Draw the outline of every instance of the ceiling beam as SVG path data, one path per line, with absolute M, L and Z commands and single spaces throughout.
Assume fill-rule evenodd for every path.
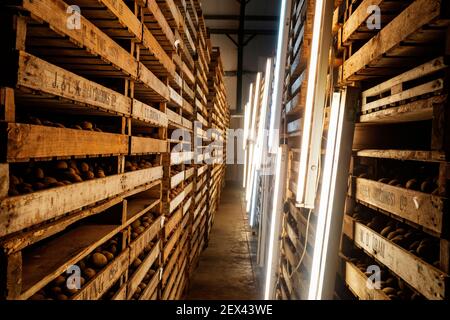
M 277 16 L 254 15 L 253 15 L 246 15 L 245 18 L 246 21 L 278 21 L 279 17 Z M 209 15 L 204 15 L 205 20 L 239 20 L 240 16 L 238 15 L 228 15 L 213 14 Z
M 244 30 L 245 35 L 246 34 L 257 35 L 277 35 L 278 31 L 273 29 L 248 29 Z M 208 29 L 211 34 L 237 34 L 239 33 L 239 29 L 226 29 L 210 28 Z

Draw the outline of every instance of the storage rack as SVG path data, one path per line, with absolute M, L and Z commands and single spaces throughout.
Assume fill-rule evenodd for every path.
M 338 35 L 337 48 L 343 62 L 339 72 L 340 85 L 353 85 L 361 88 L 361 99 L 358 106 L 358 115 L 353 146 L 354 152 L 351 165 L 341 247 L 342 267 L 340 271 L 341 282 L 336 289 L 338 295 L 346 296 L 344 289 L 348 288 L 354 297 L 369 300 L 378 299 L 403 300 L 426 299 L 448 299 L 449 250 L 448 233 L 448 222 L 445 214 L 448 210 L 448 158 L 449 154 L 448 101 L 448 28 L 450 21 L 448 6 L 440 1 L 377 1 L 382 17 L 381 29 L 368 30 L 365 22 L 368 16 L 367 8 L 371 1 L 344 1 L 340 6 L 337 19 L 340 24 Z M 378 265 L 381 270 L 381 288 L 369 290 L 365 286 L 367 279 L 366 270 L 369 265 Z
M 277 299 L 306 299 L 308 287 L 309 274 L 312 264 L 312 245 L 315 233 L 315 213 L 307 209 L 296 207 L 296 199 L 301 137 L 303 121 L 303 114 L 306 98 L 308 67 L 307 63 L 309 59 L 312 36 L 313 19 L 315 8 L 315 1 L 311 0 L 292 1 L 291 20 L 289 31 L 289 41 L 287 53 L 286 71 L 281 126 L 281 141 L 289 146 L 289 152 L 287 174 L 287 188 L 282 230 L 281 256 L 279 265 Z M 306 244 L 306 250 L 302 262 L 300 260 Z M 309 228 L 307 228 L 309 218 Z
M 193 169 L 182 163 L 181 174 L 173 175 L 172 165 L 193 156 L 192 150 L 181 153 L 171 153 L 170 131 L 181 127 L 192 135 L 195 99 L 192 88 L 198 76 L 193 74 L 194 60 L 182 14 L 172 0 L 157 1 L 143 0 L 74 0 L 70 4 L 79 6 L 82 15 L 73 14 L 72 28 L 68 27 L 68 4 L 59 0 L 21 0 L 2 3 L 1 24 L 6 36 L 2 50 L 4 72 L 0 80 L 1 129 L 3 133 L 0 185 L 1 299 L 173 299 L 181 297 L 187 283 L 188 230 L 189 216 L 193 190 Z M 82 289 L 70 291 L 63 285 L 71 275 L 65 271 L 72 265 L 81 267 Z M 183 199 L 176 205 L 179 198 L 169 199 L 170 189 L 182 185 Z M 168 272 L 168 263 L 177 265 Z M 101 253 L 107 260 L 98 259 Z

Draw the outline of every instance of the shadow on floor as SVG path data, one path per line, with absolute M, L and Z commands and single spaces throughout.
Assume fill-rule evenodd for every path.
M 256 267 L 256 240 L 249 229 L 243 201 L 243 190 L 233 186 L 227 186 L 223 191 L 220 205 L 215 217 L 208 247 L 201 255 L 199 265 L 192 276 L 189 290 L 186 298 L 190 300 L 245 300 L 260 299 L 259 273 Z

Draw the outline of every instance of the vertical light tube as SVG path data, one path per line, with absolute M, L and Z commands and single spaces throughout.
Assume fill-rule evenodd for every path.
M 333 98 L 327 138 L 327 142 L 324 167 L 323 171 L 320 198 L 314 245 L 313 260 L 311 272 L 310 289 L 309 287 L 308 299 L 313 300 L 321 299 L 324 273 L 324 268 L 326 261 L 330 226 L 335 190 L 337 170 L 337 160 L 339 157 L 345 106 L 340 103 L 341 93 L 334 93 Z
M 305 188 L 308 162 L 311 132 L 311 128 L 313 119 L 313 115 L 317 75 L 319 66 L 320 42 L 323 23 L 324 1 L 322 0 L 316 0 L 313 27 L 311 50 L 307 82 L 307 89 L 305 107 L 305 111 L 303 117 L 303 125 L 299 165 L 296 199 L 298 204 L 302 204 L 304 200 Z
M 281 112 L 281 107 L 283 96 L 284 81 L 287 51 L 288 44 L 290 19 L 292 0 L 282 0 L 281 3 L 277 45 L 276 66 L 275 64 L 274 83 L 275 86 L 272 98 L 270 120 L 270 131 L 268 144 L 270 153 L 277 153 L 279 135 L 278 134 Z
M 265 286 L 264 299 L 267 300 L 271 298 L 270 295 L 273 283 L 273 268 L 274 252 L 274 248 L 276 241 L 275 235 L 276 227 L 276 220 L 278 212 L 280 205 L 279 192 L 280 194 L 281 182 L 280 180 L 281 176 L 282 149 L 282 148 L 280 145 L 276 157 L 275 179 L 274 196 L 272 206 L 271 218 L 269 240 L 269 246 L 266 273 Z

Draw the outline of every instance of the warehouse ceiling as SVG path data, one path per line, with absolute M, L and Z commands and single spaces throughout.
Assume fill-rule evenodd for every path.
M 263 70 L 267 58 L 273 56 L 275 52 L 280 0 L 248 0 L 242 3 L 237 0 L 202 0 L 202 6 L 208 28 L 211 34 L 212 44 L 221 48 L 222 59 L 226 77 L 225 81 L 230 108 L 235 113 L 242 113 L 242 105 L 247 99 L 249 85 L 255 79 L 256 73 Z M 241 14 L 242 5 L 245 5 L 245 19 L 242 23 Z M 238 93 L 243 92 L 241 97 Z

